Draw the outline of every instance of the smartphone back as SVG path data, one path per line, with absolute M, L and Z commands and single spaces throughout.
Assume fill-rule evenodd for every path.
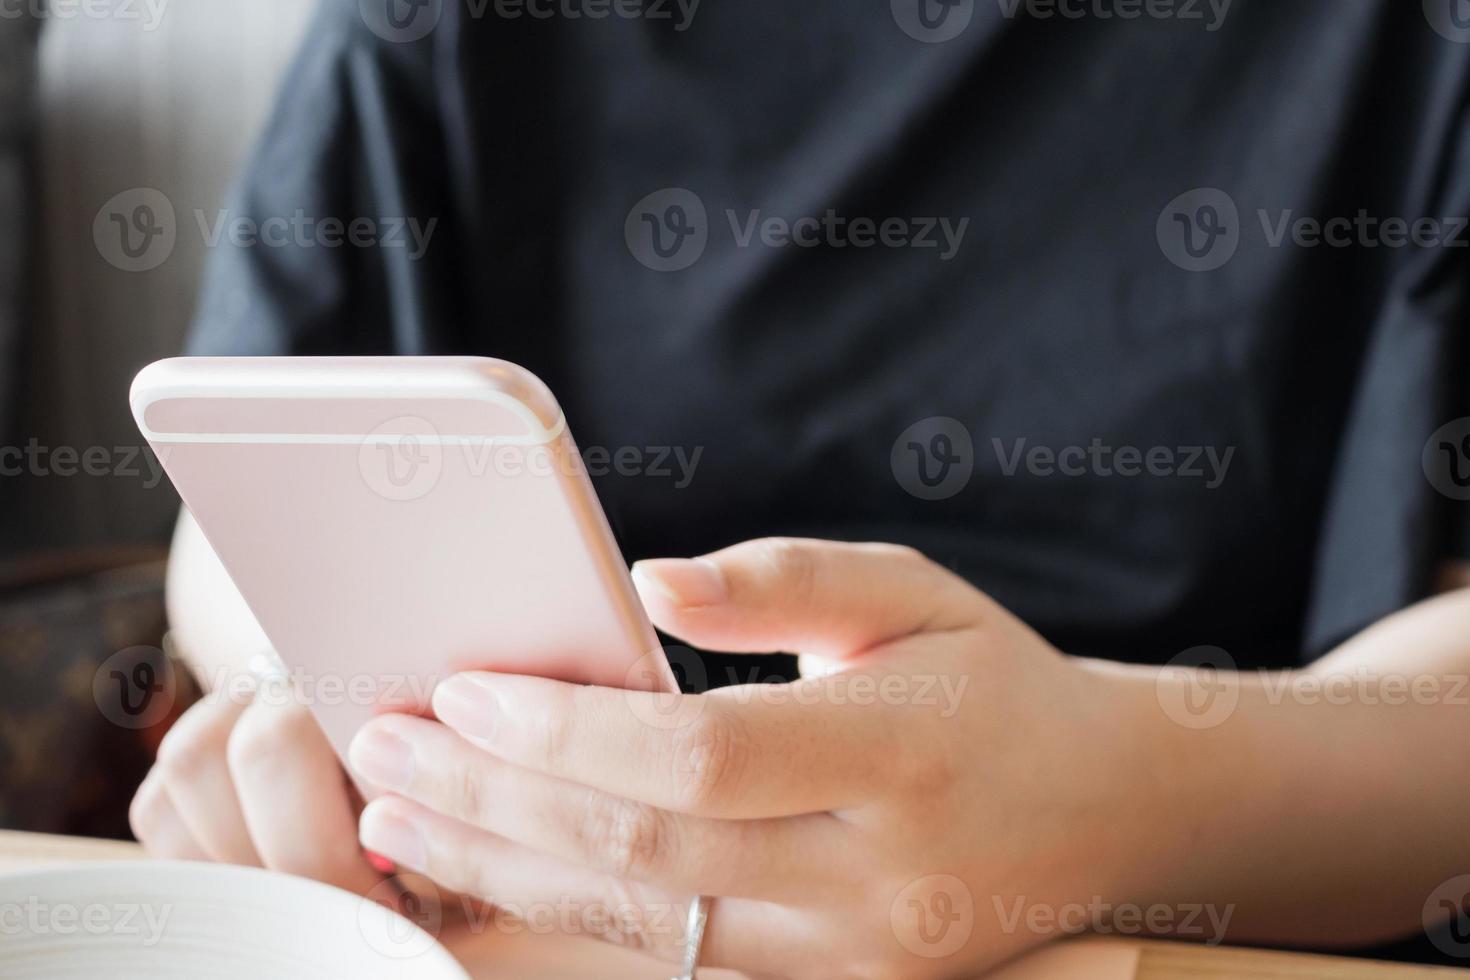
M 671 691 L 675 684 L 551 392 L 528 372 L 500 360 L 457 358 L 194 358 L 163 360 L 141 371 L 131 393 L 135 418 L 198 524 L 339 752 L 372 713 L 422 704 L 436 681 L 460 669 L 484 668 L 615 687 Z

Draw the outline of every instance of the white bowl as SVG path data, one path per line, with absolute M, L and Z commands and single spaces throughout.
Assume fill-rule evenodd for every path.
M 307 879 L 250 868 L 192 862 L 124 861 L 62 867 L 0 876 L 0 977 L 93 980 L 97 977 L 206 980 L 374 980 L 411 977 L 426 980 L 469 980 L 466 974 L 444 948 L 415 924 L 371 900 Z

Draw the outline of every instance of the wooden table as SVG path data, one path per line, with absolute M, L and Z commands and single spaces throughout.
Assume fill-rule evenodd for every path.
M 1348 980 L 1447 980 L 1470 977 L 1467 971 L 1377 963 L 1346 959 L 1163 942 L 1101 938 L 1082 938 L 1053 945 L 993 974 L 988 980 Z M 668 977 L 669 969 L 627 951 L 586 939 L 551 941 L 523 935 L 491 933 L 451 946 L 477 980 L 564 980 L 579 976 L 610 980 L 645 980 Z M 139 847 L 127 843 L 0 831 L 0 873 L 72 863 L 142 857 Z M 711 980 L 739 980 L 738 976 L 724 971 L 700 971 Z

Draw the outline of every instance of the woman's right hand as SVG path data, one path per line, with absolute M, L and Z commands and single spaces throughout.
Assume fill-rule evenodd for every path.
M 358 801 L 337 758 L 308 709 L 291 699 L 272 696 L 240 698 L 238 686 L 224 685 L 188 709 L 163 738 L 155 764 L 137 790 L 130 809 L 131 827 L 150 855 L 163 858 L 207 860 L 262 867 L 300 875 L 364 894 L 384 879 L 361 850 L 357 840 Z

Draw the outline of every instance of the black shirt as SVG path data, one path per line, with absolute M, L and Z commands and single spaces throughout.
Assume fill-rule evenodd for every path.
M 326 0 L 231 206 L 231 219 L 294 221 L 304 232 L 216 249 L 191 349 L 198 354 L 473 353 L 514 359 L 550 383 L 600 477 L 597 488 L 629 558 L 691 554 L 769 533 L 906 541 L 964 574 L 1069 652 L 1160 662 L 1201 643 L 1222 646 L 1243 666 L 1294 664 L 1426 593 L 1434 565 L 1457 550 L 1459 518 L 1420 457 L 1460 463 L 1458 435 L 1430 436 L 1466 411 L 1463 345 L 1470 175 L 1465 117 L 1470 32 L 1408 0 L 1244 0 L 1139 6 L 1140 17 L 1105 16 L 1134 4 L 1063 2 L 1066 18 L 1035 2 L 706 0 L 689 16 L 572 17 L 568 0 L 543 19 L 488 2 L 394 3 L 394 22 L 362 14 L 372 3 Z M 330 221 L 361 219 L 357 244 L 339 244 Z

